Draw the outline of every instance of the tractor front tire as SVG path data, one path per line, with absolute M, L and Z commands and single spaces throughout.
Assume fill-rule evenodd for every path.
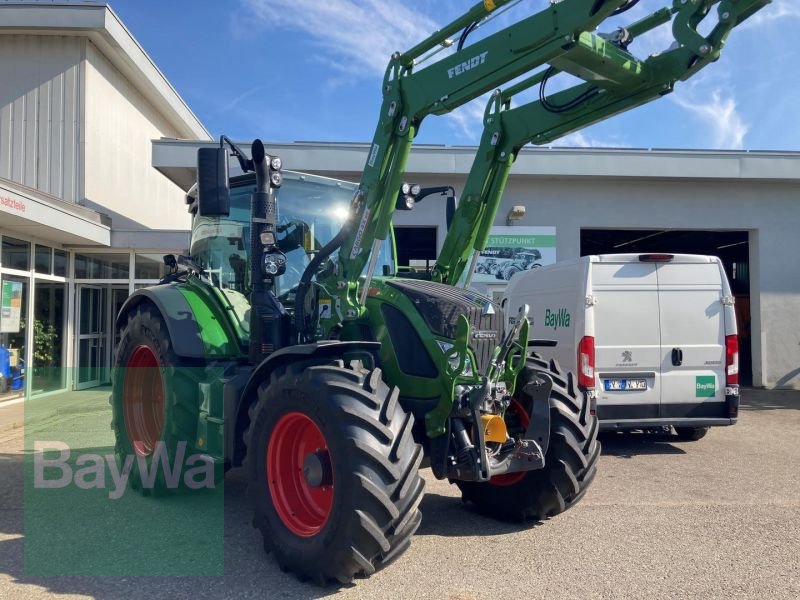
M 196 436 L 199 407 L 198 378 L 203 368 L 202 361 L 181 358 L 175 353 L 164 318 L 155 306 L 145 303 L 130 309 L 116 350 L 112 379 L 112 427 L 116 437 L 115 452 L 120 468 L 128 462 L 131 466 L 129 484 L 144 495 L 159 494 L 167 490 L 183 488 L 183 473 L 186 463 L 179 464 L 182 457 L 184 461 L 192 456 L 200 456 L 196 447 Z M 168 480 L 157 459 L 160 451 L 169 463 L 177 467 Z M 215 471 L 214 484 L 221 479 L 218 467 Z M 149 476 L 141 470 L 140 463 L 146 465 Z
M 262 533 L 265 550 L 273 553 L 280 568 L 323 585 L 332 580 L 347 584 L 355 577 L 366 577 L 404 552 L 421 521 L 419 506 L 424 493 L 424 482 L 419 473 L 423 452 L 412 436 L 413 416 L 403 410 L 398 401 L 398 389 L 391 389 L 382 381 L 380 369 L 364 370 L 360 362 L 328 361 L 300 361 L 274 371 L 258 389 L 258 398 L 250 410 L 250 425 L 246 433 L 247 454 L 246 463 L 254 509 L 254 524 Z
M 584 495 L 596 474 L 597 460 L 600 454 L 600 444 L 597 440 L 599 426 L 596 415 L 591 414 L 589 403 L 582 394 L 576 394 L 572 373 L 563 372 L 556 361 L 547 362 L 536 354 L 528 357 L 526 366 L 519 374 L 514 402 L 507 413 L 509 434 L 523 434 L 529 422 L 531 399 L 522 392 L 526 383 L 538 373 L 547 374 L 554 382 L 549 401 L 551 425 L 550 438 L 543 469 L 497 476 L 485 483 L 456 481 L 465 502 L 472 502 L 482 514 L 503 520 L 516 521 L 534 520 L 541 521 L 563 512 L 578 502 Z

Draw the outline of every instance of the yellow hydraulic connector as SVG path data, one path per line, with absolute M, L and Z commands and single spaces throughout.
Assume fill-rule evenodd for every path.
M 507 429 L 503 418 L 498 415 L 483 414 L 481 418 L 484 430 L 484 437 L 486 442 L 503 443 L 507 440 Z

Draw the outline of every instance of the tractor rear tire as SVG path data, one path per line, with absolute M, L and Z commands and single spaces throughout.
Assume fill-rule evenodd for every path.
M 465 502 L 472 502 L 482 514 L 503 520 L 518 521 L 532 520 L 541 521 L 563 512 L 575 504 L 583 497 L 596 474 L 597 462 L 601 449 L 597 437 L 599 426 L 596 415 L 591 414 L 589 403 L 584 395 L 576 393 L 572 374 L 562 371 L 556 360 L 548 362 L 535 354 L 528 357 L 526 366 L 519 375 L 514 402 L 509 410 L 515 413 L 509 423 L 509 434 L 524 432 L 529 421 L 531 399 L 521 392 L 526 382 L 539 372 L 552 377 L 553 385 L 550 397 L 551 433 L 543 469 L 499 476 L 485 483 L 456 481 Z
M 697 441 L 706 436 L 710 428 L 706 426 L 707 427 L 674 427 L 675 431 L 679 439 L 683 441 Z
M 250 484 L 249 491 L 254 507 L 254 524 L 262 533 L 265 551 L 273 553 L 280 568 L 323 585 L 331 580 L 349 584 L 355 577 L 366 577 L 404 552 L 421 521 L 419 506 L 424 494 L 424 482 L 419 473 L 423 452 L 412 436 L 414 417 L 400 406 L 398 389 L 391 389 L 382 381 L 380 369 L 367 370 L 357 361 L 346 365 L 342 360 L 300 361 L 278 369 L 257 389 L 258 398 L 250 410 L 250 425 L 244 437 L 247 445 L 246 467 Z
M 164 318 L 155 306 L 145 303 L 134 307 L 129 313 L 117 347 L 112 375 L 112 427 L 116 437 L 115 452 L 120 468 L 132 459 L 129 485 L 144 495 L 158 494 L 184 487 L 183 472 L 188 458 L 201 455 L 196 446 L 196 435 L 200 404 L 198 382 L 204 366 L 202 361 L 181 358 L 175 353 Z M 170 481 L 165 478 L 164 469 L 153 464 L 160 445 L 170 465 L 178 467 Z M 149 473 L 156 467 L 157 474 L 153 480 L 141 474 L 139 462 L 143 458 Z M 216 468 L 214 475 L 215 484 L 221 479 L 221 469 Z

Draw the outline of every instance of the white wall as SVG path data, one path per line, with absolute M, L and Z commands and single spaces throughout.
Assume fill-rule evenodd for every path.
M 16 35 L 1 35 L 0 40 L 0 176 L 68 201 L 77 202 L 80 197 L 80 162 L 79 139 L 81 127 L 81 67 L 84 39 L 76 37 Z
M 162 137 L 178 137 L 178 133 L 156 109 L 144 98 L 91 42 L 87 40 L 86 85 L 86 123 L 83 141 L 84 145 L 86 183 L 84 204 L 111 215 L 114 229 L 190 229 L 190 219 L 184 203 L 184 194 L 179 188 L 151 166 L 152 140 Z

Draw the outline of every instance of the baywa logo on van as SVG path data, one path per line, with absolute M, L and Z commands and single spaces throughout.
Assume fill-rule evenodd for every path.
M 716 392 L 716 377 L 713 375 L 709 376 L 696 376 L 696 397 L 714 397 Z
M 556 331 L 559 327 L 563 328 L 567 328 L 570 326 L 571 316 L 565 307 L 556 311 L 554 310 L 546 309 L 544 325 L 547 327 L 551 327 Z

